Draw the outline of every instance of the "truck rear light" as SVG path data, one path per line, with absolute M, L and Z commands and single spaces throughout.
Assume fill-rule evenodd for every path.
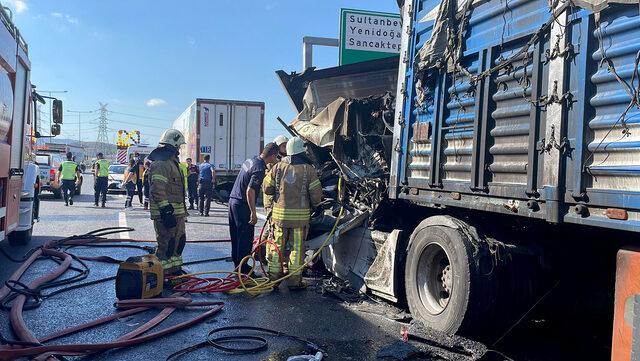
M 610 208 L 606 209 L 606 215 L 609 219 L 624 220 L 628 220 L 628 213 L 626 210 L 622 209 L 613 208 Z
M 54 169 L 50 169 L 50 178 L 53 179 L 55 178 L 55 171 Z

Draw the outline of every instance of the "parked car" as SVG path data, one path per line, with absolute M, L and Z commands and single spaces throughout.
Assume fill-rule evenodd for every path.
M 36 155 L 35 163 L 38 165 L 41 185 L 41 191 L 48 191 L 53 193 L 55 199 L 61 198 L 61 191 L 59 187 L 54 187 L 55 176 L 58 169 L 63 160 L 62 156 L 59 154 L 54 154 L 40 153 Z M 79 184 L 76 188 L 75 195 L 80 195 L 83 181 L 83 177 L 81 174 Z
M 110 192 L 123 192 L 125 191 L 123 187 L 124 174 L 127 168 L 127 165 L 114 164 L 109 166 L 108 184 L 107 191 Z
M 53 187 L 54 182 L 55 178 L 55 169 L 53 165 L 54 161 L 53 159 L 53 155 L 49 154 L 36 154 L 35 161 L 39 168 L 40 186 L 40 191 L 45 191 L 52 192 L 55 198 L 60 198 L 61 196 L 60 189 Z

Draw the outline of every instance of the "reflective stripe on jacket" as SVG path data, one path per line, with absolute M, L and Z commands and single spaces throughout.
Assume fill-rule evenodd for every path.
M 160 214 L 159 209 L 169 204 L 173 206 L 175 215 L 179 217 L 185 215 L 186 211 L 184 203 L 185 196 L 184 179 L 178 163 L 177 156 L 171 159 L 163 160 L 153 160 L 148 171 L 150 175 L 149 179 L 150 195 L 150 209 L 151 219 L 160 219 Z
M 311 212 L 311 208 L 317 206 L 321 202 L 322 196 L 322 189 L 315 170 L 310 164 L 291 164 L 291 157 L 285 157 L 270 170 L 266 176 L 263 184 L 264 200 L 265 207 L 272 207 L 272 221 L 279 226 L 288 228 L 303 227 L 308 225 Z

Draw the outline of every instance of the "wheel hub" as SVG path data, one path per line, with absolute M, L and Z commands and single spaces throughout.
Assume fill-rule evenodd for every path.
M 453 289 L 453 272 L 448 255 L 440 245 L 433 243 L 426 246 L 421 255 L 419 261 L 419 270 L 416 281 L 420 299 L 426 309 L 434 315 L 443 312 L 447 306 Z

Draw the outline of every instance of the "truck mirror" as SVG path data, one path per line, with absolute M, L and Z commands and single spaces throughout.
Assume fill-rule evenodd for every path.
M 51 135 L 56 136 L 60 134 L 61 130 L 60 125 L 58 124 L 53 124 L 51 127 L 51 132 L 50 130 Z
M 54 123 L 63 123 L 63 105 L 62 101 L 58 99 L 54 99 L 53 102 L 52 106 L 53 120 Z

